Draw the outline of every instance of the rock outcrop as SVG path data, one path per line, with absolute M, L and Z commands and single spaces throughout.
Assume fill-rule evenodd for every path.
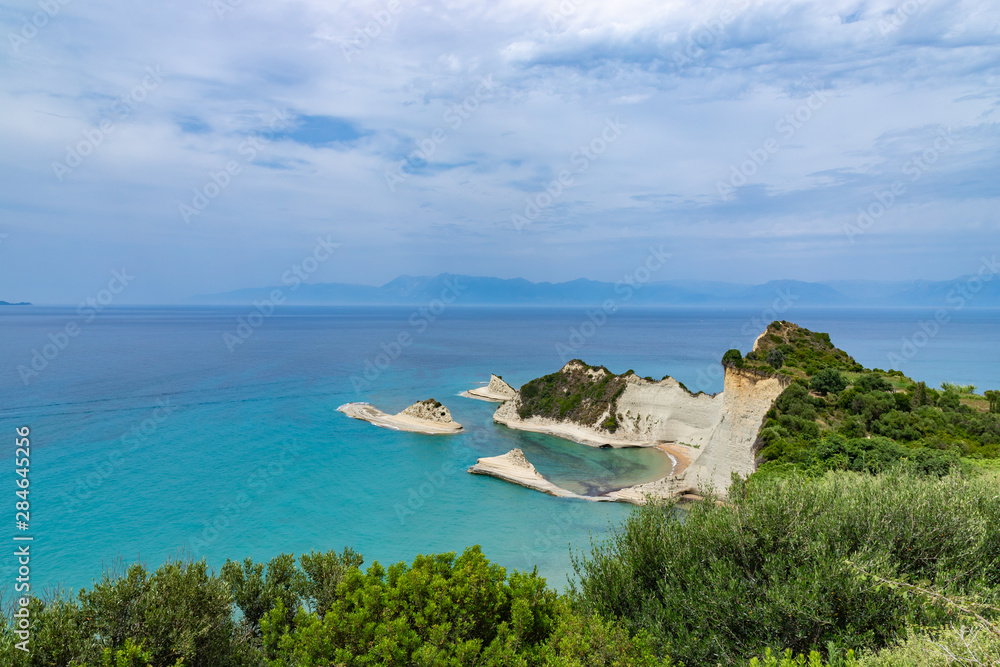
M 434 399 L 428 399 L 415 403 L 398 414 L 439 423 L 455 423 L 449 410 L 442 404 Z
M 495 402 L 502 402 L 510 399 L 516 395 L 517 391 L 503 380 L 501 376 L 491 374 L 490 380 L 487 386 L 466 391 L 462 395 L 480 400 Z
M 589 497 L 576 494 L 560 487 L 546 480 L 524 456 L 522 450 L 515 448 L 503 455 L 478 459 L 476 464 L 467 469 L 469 473 L 490 476 L 555 496 L 590 500 L 595 501 L 610 500 L 604 497 Z
M 711 429 L 719 421 L 723 403 L 721 395 L 692 394 L 677 381 L 669 376 L 657 382 L 641 378 L 631 373 L 620 376 L 613 375 L 603 367 L 590 367 L 577 359 L 568 363 L 557 373 L 568 379 L 562 383 L 552 383 L 557 399 L 563 399 L 559 392 L 576 391 L 586 395 L 598 394 L 592 387 L 603 387 L 604 399 L 599 398 L 586 410 L 579 409 L 562 418 L 539 413 L 518 393 L 495 411 L 494 421 L 512 428 L 548 433 L 589 445 L 620 447 L 651 446 L 661 442 L 673 442 L 693 447 L 707 444 Z M 575 397 L 569 396 L 566 400 L 573 402 Z
M 706 486 L 725 492 L 733 472 L 745 475 L 755 471 L 754 444 L 765 415 L 778 395 L 788 386 L 789 379 L 729 366 L 725 368 L 724 391 L 717 395 L 693 394 L 669 376 L 657 382 L 629 374 L 616 376 L 601 368 L 589 367 L 581 361 L 572 361 L 557 374 L 543 378 L 533 391 L 552 391 L 551 396 L 534 394 L 528 397 L 522 395 L 528 385 L 497 409 L 493 420 L 511 428 L 548 433 L 590 445 L 614 446 L 652 446 L 667 442 L 686 454 L 691 463 L 683 471 L 655 481 L 607 493 L 607 499 L 641 504 L 649 497 L 670 497 Z M 534 413 L 548 409 L 554 401 L 567 416 L 562 419 Z
M 340 406 L 338 410 L 353 418 L 366 421 L 384 428 L 436 435 L 457 433 L 463 429 L 462 425 L 454 421 L 449 410 L 439 402 L 433 399 L 428 399 L 412 405 L 399 413 L 392 415 L 383 412 L 368 403 L 350 403 Z

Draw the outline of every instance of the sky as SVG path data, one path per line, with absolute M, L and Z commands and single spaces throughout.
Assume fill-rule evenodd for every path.
M 997 246 L 1000 151 L 1000 3 L 947 0 L 709 1 L 572 0 L 463 2 L 271 0 L 177 0 L 166 4 L 94 0 L 0 1 L 0 299 L 73 304 L 113 284 L 119 304 L 181 302 L 191 295 L 278 284 L 287 271 L 306 262 L 308 281 L 382 284 L 400 275 L 454 273 L 545 281 L 616 280 L 642 265 L 653 248 L 671 255 L 654 280 L 697 279 L 755 284 L 774 279 L 941 280 L 975 272 Z

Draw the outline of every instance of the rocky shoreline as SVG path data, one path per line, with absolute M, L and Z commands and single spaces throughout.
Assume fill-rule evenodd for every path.
M 546 480 L 524 456 L 522 450 L 515 448 L 503 455 L 478 459 L 476 464 L 467 469 L 469 473 L 490 476 L 528 488 L 559 497 L 593 500 L 598 500 L 598 498 L 583 496 L 564 489 Z
M 463 426 L 453 420 L 449 410 L 439 402 L 431 398 L 411 405 L 401 412 L 393 415 L 382 412 L 369 403 L 359 402 L 344 404 L 336 409 L 352 418 L 366 421 L 383 428 L 433 435 L 444 435 L 457 433 L 463 430 Z
M 516 395 L 517 391 L 503 380 L 501 376 L 491 374 L 491 378 L 487 386 L 466 391 L 459 394 L 464 397 L 491 402 L 503 402 L 512 398 Z

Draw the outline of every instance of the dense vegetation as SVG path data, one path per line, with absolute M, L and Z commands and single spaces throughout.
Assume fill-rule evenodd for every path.
M 570 601 L 546 586 L 545 580 L 533 573 L 511 572 L 488 561 L 476 546 L 459 555 L 418 556 L 410 566 L 401 562 L 387 568 L 375 563 L 362 572 L 362 557 L 352 551 L 306 554 L 297 561 L 290 555 L 279 555 L 266 564 L 227 562 L 218 575 L 209 571 L 204 562 L 169 562 L 151 573 L 135 564 L 120 576 L 105 575 L 102 581 L 73 599 L 31 600 L 33 622 L 30 655 L 13 648 L 18 640 L 10 627 L 0 632 L 0 664 L 123 667 L 177 667 L 414 665 L 427 666 L 490 665 L 574 667 L 615 665 L 664 666 L 641 635 L 629 634 L 620 622 L 581 615 L 571 609 Z
M 727 503 L 702 502 L 680 515 L 671 504 L 641 508 L 606 541 L 578 562 L 578 599 L 586 612 L 625 620 L 632 633 L 648 633 L 660 651 L 689 666 L 739 663 L 769 647 L 804 652 L 819 648 L 836 662 L 852 651 L 877 663 L 874 653 L 910 638 L 919 643 L 948 630 L 969 629 L 971 609 L 993 617 L 984 605 L 1000 604 L 1000 495 L 996 475 L 928 477 L 896 470 L 878 475 L 832 472 L 819 479 L 763 477 L 733 484 Z M 1000 632 L 986 649 L 996 664 L 1000 656 Z M 990 625 L 978 627 L 991 636 Z
M 737 353 L 730 358 L 724 358 L 723 362 L 770 373 L 792 377 L 810 377 L 826 367 L 846 371 L 860 371 L 864 369 L 852 357 L 832 344 L 829 334 L 810 331 L 792 323 L 783 321 L 775 321 L 770 324 L 758 340 L 754 349 L 741 359 L 738 350 L 732 350 L 726 354 Z
M 754 350 L 742 358 L 737 350 L 729 351 L 723 363 L 790 378 L 792 382 L 768 412 L 757 443 L 761 474 L 782 473 L 794 468 L 815 473 L 838 469 L 875 473 L 904 460 L 923 474 L 945 475 L 951 467 L 1000 456 L 1000 408 L 992 390 L 979 397 L 973 387 L 945 383 L 940 392 L 895 370 L 866 369 L 832 344 L 827 334 L 815 333 L 786 322 L 774 322 L 768 328 Z
M 535 416 L 557 419 L 569 419 L 579 423 L 593 425 L 604 415 L 609 414 L 601 426 L 610 432 L 616 431 L 617 400 L 626 388 L 626 377 L 613 374 L 602 366 L 593 368 L 578 360 L 573 360 L 557 372 L 537 378 L 523 385 L 519 391 L 519 416 L 523 419 Z
M 16 651 L 11 628 L 0 630 L 0 665 L 86 665 L 91 667 L 266 666 L 272 667 L 356 665 L 612 667 L 743 665 L 843 665 L 1000 664 L 1000 631 L 996 626 L 1000 596 L 1000 478 L 995 474 L 926 476 L 896 469 L 876 475 L 832 471 L 819 478 L 765 476 L 735 481 L 726 503 L 705 502 L 690 507 L 682 517 L 672 503 L 642 506 L 604 542 L 576 558 L 577 582 L 571 591 L 559 595 L 534 573 L 512 572 L 489 562 L 476 546 L 461 553 L 424 556 L 385 568 L 376 563 L 362 571 L 362 557 L 350 550 L 273 558 L 269 563 L 228 562 L 217 575 L 201 563 L 166 563 L 152 573 L 137 564 L 118 576 L 109 575 L 74 599 L 32 600 L 32 654 Z

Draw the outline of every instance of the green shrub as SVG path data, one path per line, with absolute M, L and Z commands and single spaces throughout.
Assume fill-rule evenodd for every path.
M 847 379 L 835 368 L 824 368 L 811 378 L 810 385 L 811 389 L 825 395 L 831 393 L 838 393 L 842 391 L 847 387 L 848 383 Z
M 682 514 L 669 504 L 637 508 L 625 525 L 576 561 L 577 593 L 585 610 L 622 619 L 633 633 L 645 630 L 662 647 L 669 646 L 672 657 L 690 667 L 738 663 L 777 645 L 800 653 L 826 650 L 828 644 L 857 651 L 885 648 L 905 637 L 908 625 L 934 627 L 947 623 L 947 611 L 915 600 L 904 591 L 873 585 L 847 561 L 886 575 L 995 601 L 1000 593 L 1000 531 L 989 529 L 1000 521 L 1000 496 L 996 474 L 966 479 L 953 473 L 940 480 L 897 471 L 878 475 L 828 473 L 815 483 L 799 478 L 762 477 L 736 483 L 729 490 L 730 505 L 702 502 Z
M 865 393 L 870 392 L 887 392 L 892 391 L 893 386 L 878 373 L 867 373 L 857 378 L 853 383 L 858 390 Z
M 741 352 L 737 349 L 731 349 L 723 354 L 722 363 L 725 365 L 730 365 L 738 367 L 742 367 L 744 364 L 743 358 Z
M 948 382 L 942 382 L 941 387 L 945 392 L 955 392 L 953 393 L 968 395 L 975 394 L 977 387 L 974 385 L 964 385 Z

